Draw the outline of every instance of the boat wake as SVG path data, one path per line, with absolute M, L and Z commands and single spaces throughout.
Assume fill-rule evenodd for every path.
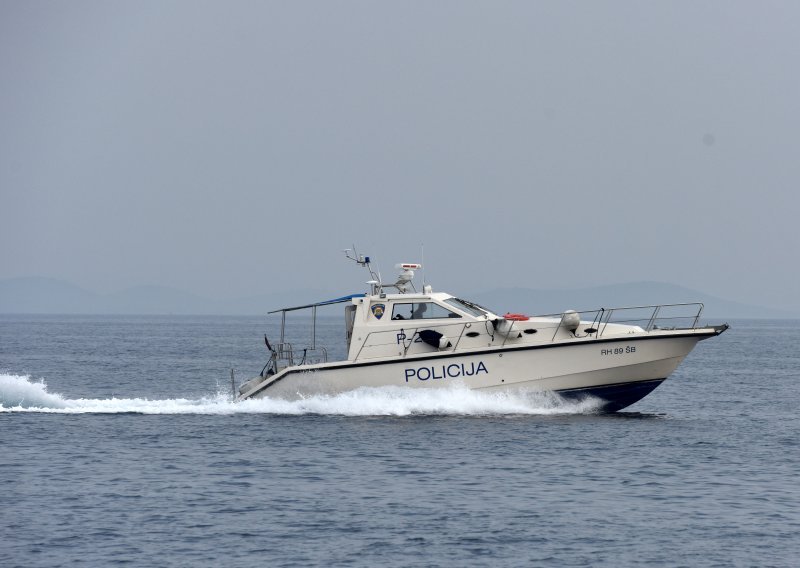
M 179 414 L 218 415 L 241 414 L 369 416 L 509 416 L 532 415 L 587 414 L 595 413 L 603 404 L 599 399 L 589 398 L 579 401 L 568 401 L 552 393 L 530 392 L 506 392 L 490 393 L 471 390 L 457 385 L 450 388 L 432 389 L 410 389 L 398 387 L 363 388 L 336 395 L 318 395 L 291 401 L 272 399 L 248 400 L 234 404 L 229 393 L 219 393 L 197 399 L 174 398 L 169 399 L 127 398 L 92 399 L 68 399 L 58 394 L 49 392 L 43 380 L 36 381 L 27 376 L 0 373 L 0 413 L 120 414 L 126 413 L 175 415 Z

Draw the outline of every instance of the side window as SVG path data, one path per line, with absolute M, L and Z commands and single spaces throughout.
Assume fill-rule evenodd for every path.
M 392 316 L 392 320 L 425 319 L 435 319 L 460 318 L 461 316 L 441 306 L 432 302 L 424 302 L 422 303 L 395 303 L 393 307 Z

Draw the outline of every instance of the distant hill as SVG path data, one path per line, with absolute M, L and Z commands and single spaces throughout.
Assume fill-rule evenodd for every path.
M 84 312 L 96 299 L 97 295 L 67 282 L 46 278 L 31 277 L 0 280 L 0 312 L 5 313 L 96 313 L 95 311 Z
M 552 290 L 539 290 L 519 288 L 502 288 L 473 294 L 470 299 L 500 313 L 517 312 L 532 314 L 558 313 L 566 309 L 585 310 L 604 308 L 661 304 L 700 302 L 704 304 L 703 316 L 717 318 L 799 318 L 800 314 L 730 301 L 706 293 L 672 284 L 657 282 L 634 282 L 574 289 Z
M 0 280 L 0 313 L 69 314 L 165 314 L 188 315 L 263 315 L 269 310 L 342 296 L 353 291 L 312 289 L 294 290 L 226 300 L 204 298 L 187 292 L 167 287 L 155 286 L 134 287 L 110 294 L 102 294 L 86 290 L 70 283 L 50 278 L 32 277 Z M 585 310 L 589 309 L 664 303 L 701 302 L 705 304 L 704 315 L 709 318 L 799 318 L 800 314 L 733 302 L 694 290 L 670 284 L 655 282 L 637 282 L 568 290 L 539 290 L 519 288 L 502 288 L 463 295 L 502 314 L 508 311 L 535 314 L 557 313 L 567 309 Z
M 194 315 L 262 315 L 270 310 L 287 306 L 304 304 L 314 300 L 323 300 L 337 296 L 336 292 L 320 290 L 296 290 L 225 300 L 204 298 L 181 290 L 160 286 L 141 286 L 129 288 L 116 293 L 104 294 L 89 291 L 60 280 L 40 277 L 30 277 L 0 280 L 0 313 L 66 314 L 159 314 Z

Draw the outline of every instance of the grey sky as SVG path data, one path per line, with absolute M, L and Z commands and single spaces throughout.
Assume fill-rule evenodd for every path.
M 354 241 L 379 260 L 384 276 L 397 261 L 416 261 L 424 241 L 428 279 L 438 288 L 462 292 L 498 286 L 569 287 L 639 280 L 670 281 L 739 301 L 797 307 L 800 133 L 800 5 L 794 2 L 175 2 L 38 2 L 1 0 L 0 13 L 0 277 L 48 275 L 104 292 L 141 284 L 161 284 L 219 298 L 300 287 L 359 288 L 364 276 L 344 262 L 340 250 Z

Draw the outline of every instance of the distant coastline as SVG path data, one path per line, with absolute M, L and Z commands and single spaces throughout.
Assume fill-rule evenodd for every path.
M 342 290 L 311 289 L 275 292 L 256 296 L 226 299 L 204 298 L 188 292 L 163 286 L 139 286 L 108 294 L 91 291 L 62 280 L 40 277 L 0 279 L 0 314 L 172 315 L 259 315 L 273 309 L 341 295 Z M 524 288 L 500 288 L 491 290 L 464 292 L 464 296 L 499 312 L 554 313 L 568 309 L 586 309 L 662 303 L 703 302 L 705 306 L 704 315 L 709 317 L 754 319 L 761 318 L 800 319 L 800 313 L 780 310 L 735 302 L 673 284 L 658 282 L 633 282 L 575 289 L 551 290 L 539 290 Z

